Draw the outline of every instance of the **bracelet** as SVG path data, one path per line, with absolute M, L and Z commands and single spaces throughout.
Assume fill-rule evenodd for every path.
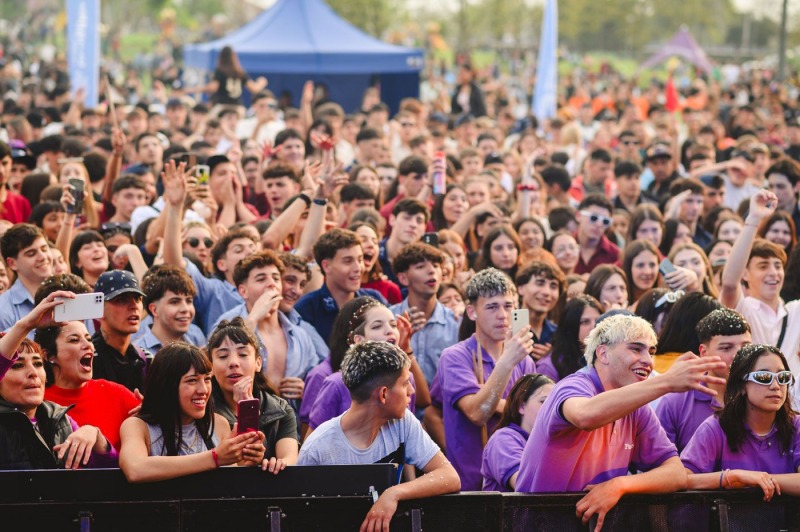
M 322 206 L 326 206 L 328 202 L 328 200 L 324 198 L 314 198 L 312 202 L 316 205 Z
M 218 468 L 220 467 L 219 458 L 218 460 L 218 455 L 215 449 L 211 449 L 212 456 L 214 461 L 215 467 Z
M 729 473 L 730 469 L 726 469 L 724 473 L 725 473 L 725 483 L 727 488 L 731 488 L 733 487 L 731 483 L 730 484 Z
M 298 195 L 299 199 L 303 200 L 305 203 L 307 208 L 309 208 L 311 204 L 311 200 L 308 195 L 307 195 L 303 193 L 299 193 Z
M 723 487 L 723 477 L 725 473 L 724 469 L 723 471 L 720 472 L 719 487 L 720 491 Z

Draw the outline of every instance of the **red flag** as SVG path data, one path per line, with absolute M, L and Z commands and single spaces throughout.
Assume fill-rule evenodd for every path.
M 670 74 L 666 83 L 665 88 L 665 109 L 669 112 L 674 112 L 679 109 L 679 104 L 678 93 L 676 89 L 674 84 L 672 75 Z

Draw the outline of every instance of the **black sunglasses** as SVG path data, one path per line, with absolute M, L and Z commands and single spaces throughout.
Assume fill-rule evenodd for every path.
M 200 238 L 192 237 L 187 238 L 187 242 L 190 247 L 194 248 L 198 247 L 200 243 Z M 212 239 L 208 237 L 206 237 L 201 240 L 207 248 L 211 248 L 214 243 Z

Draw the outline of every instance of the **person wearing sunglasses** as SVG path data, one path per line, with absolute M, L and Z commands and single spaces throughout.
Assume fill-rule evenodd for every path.
M 196 257 L 203 266 L 202 270 L 205 275 L 212 271 L 211 258 L 211 251 L 215 243 L 211 229 L 205 223 L 199 222 L 189 222 L 184 225 L 182 248 L 184 253 L 188 253 Z
M 681 454 L 681 459 L 687 471 L 689 489 L 724 489 L 758 487 L 763 490 L 765 500 L 771 499 L 773 495 L 797 490 L 798 486 L 785 490 L 782 480 L 798 482 L 787 475 L 800 472 L 800 420 L 790 407 L 789 390 L 794 381 L 785 356 L 778 348 L 764 344 L 750 344 L 740 349 L 732 362 L 725 392 L 723 410 L 703 422 Z
M 583 199 L 578 207 L 578 229 L 576 238 L 580 247 L 578 264 L 575 269 L 575 273 L 580 274 L 591 273 L 597 265 L 617 263 L 620 257 L 620 249 L 605 236 L 605 231 L 611 226 L 613 207 L 610 200 L 601 194 L 590 194 Z

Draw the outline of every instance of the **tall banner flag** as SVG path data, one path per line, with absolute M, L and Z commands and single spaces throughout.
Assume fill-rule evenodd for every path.
M 558 76 L 557 68 L 558 64 L 557 52 L 558 46 L 558 21 L 557 0 L 546 0 L 543 16 L 540 44 L 538 54 L 536 83 L 532 103 L 533 113 L 539 121 L 556 117 L 557 104 Z
M 85 95 L 84 104 L 87 109 L 97 107 L 99 100 L 100 37 L 100 0 L 66 0 L 67 28 L 67 56 L 71 87 L 71 93 L 74 98 L 77 89 L 83 89 Z

